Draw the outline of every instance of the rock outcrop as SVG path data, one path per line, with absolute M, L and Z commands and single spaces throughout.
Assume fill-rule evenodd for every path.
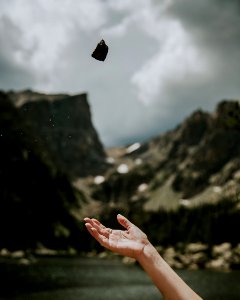
M 105 157 L 105 153 L 96 131 L 92 123 L 90 109 L 87 99 L 87 95 L 83 94 L 71 96 L 63 94 L 57 95 L 48 95 L 27 91 L 16 93 L 12 92 L 8 94 L 12 100 L 19 109 L 24 119 L 32 128 L 35 134 L 35 141 L 41 140 L 49 152 L 52 158 L 61 169 L 72 178 L 95 174 L 106 169 Z

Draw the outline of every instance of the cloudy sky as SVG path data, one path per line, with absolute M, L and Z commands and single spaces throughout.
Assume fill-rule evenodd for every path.
M 28 88 L 47 93 L 74 93 L 88 92 L 94 123 L 105 146 L 119 145 L 141 141 L 172 128 L 193 111 L 199 108 L 212 111 L 221 99 L 240 99 L 240 4 L 239 0 L 105 0 L 0 0 L 0 89 L 9 90 L 9 89 L 20 90 Z M 109 53 L 105 62 L 96 61 L 90 56 L 96 45 L 103 37 L 109 47 Z

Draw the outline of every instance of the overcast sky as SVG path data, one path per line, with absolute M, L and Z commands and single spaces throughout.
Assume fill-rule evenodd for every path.
M 193 111 L 199 108 L 212 111 L 221 99 L 240 99 L 240 0 L 234 0 L 101 0 L 0 0 L 0 89 L 9 90 L 9 89 L 20 90 L 28 88 L 47 93 L 88 93 L 93 117 L 93 121 L 103 143 L 107 146 L 120 145 L 144 140 L 174 127 Z M 105 62 L 96 61 L 90 56 L 96 45 L 103 38 L 109 47 L 109 53 Z

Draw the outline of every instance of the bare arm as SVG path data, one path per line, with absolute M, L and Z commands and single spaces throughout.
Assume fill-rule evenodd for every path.
M 101 245 L 114 252 L 131 257 L 136 259 L 147 273 L 162 294 L 166 300 L 201 300 L 201 298 L 185 283 L 163 259 L 148 240 L 146 235 L 136 226 L 133 224 L 126 218 L 121 215 L 117 215 L 117 221 L 127 230 L 114 230 L 107 228 L 96 219 L 84 218 L 85 224 L 89 232 Z

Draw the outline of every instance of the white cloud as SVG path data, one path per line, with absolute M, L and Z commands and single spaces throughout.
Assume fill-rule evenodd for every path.
M 135 86 L 137 90 L 138 99 L 145 104 L 150 104 L 161 99 L 167 100 L 168 87 L 170 83 L 186 80 L 195 75 L 200 76 L 206 76 L 208 69 L 206 59 L 198 51 L 179 22 L 171 20 L 158 21 L 158 34 L 157 39 L 159 39 L 159 48 L 156 54 L 152 57 L 143 65 L 141 69 L 136 71 L 132 78 L 132 82 Z
M 146 33 L 151 36 L 152 34 L 155 38 L 158 35 L 156 26 L 157 22 L 159 9 L 154 6 L 151 0 L 131 0 L 133 1 L 125 0 L 109 0 L 108 3 L 109 8 L 115 11 L 123 13 L 122 21 L 112 27 L 117 29 L 115 30 L 119 32 L 121 27 L 121 32 L 126 32 L 127 29 L 131 28 L 131 26 L 135 26 L 142 30 L 143 33 Z M 112 28 L 110 26 L 109 30 Z
M 145 7 L 149 7 L 149 5 L 151 5 L 152 0 L 130 0 L 132 1 L 126 0 L 108 0 L 107 2 L 110 8 L 114 10 L 121 11 L 125 11 L 131 12 L 135 11 L 136 13 L 139 9 L 141 10 L 145 8 Z
M 101 30 L 103 36 L 107 36 L 111 38 L 123 38 L 126 33 L 127 29 L 129 25 L 129 19 L 124 19 L 122 22 L 115 25 L 109 27 L 109 25 L 107 28 L 103 28 L 102 31 Z
M 118 38 L 128 34 L 134 26 L 142 33 L 142 37 L 147 36 L 152 39 L 152 43 L 158 45 L 155 51 L 154 55 L 139 64 L 136 70 L 131 75 L 130 81 L 135 92 L 138 100 L 147 105 L 163 99 L 167 101 L 168 86 L 171 82 L 184 80 L 187 77 L 196 75 L 200 76 L 207 72 L 207 63 L 205 58 L 198 51 L 188 34 L 179 21 L 170 17 L 165 14 L 166 11 L 172 3 L 172 1 L 166 0 L 161 2 L 158 6 L 154 5 L 152 1 L 116 1 L 110 0 L 108 3 L 112 9 L 120 11 L 128 11 L 128 14 L 116 25 L 107 28 L 104 32 L 108 36 Z
M 7 15 L 11 22 L 17 26 L 22 33 L 21 40 L 21 46 L 14 53 L 13 58 L 17 63 L 30 65 L 39 75 L 46 76 L 54 69 L 55 65 L 59 63 L 58 59 L 62 48 L 68 44 L 72 36 L 72 31 L 77 27 L 81 30 L 86 33 L 96 30 L 106 22 L 107 17 L 103 6 L 100 0 L 83 0 L 79 1 L 69 0 L 63 0 L 60 2 L 53 0 L 20 0 L 16 1 L 9 1 L 9 5 L 4 5 L 1 10 L 0 17 Z

